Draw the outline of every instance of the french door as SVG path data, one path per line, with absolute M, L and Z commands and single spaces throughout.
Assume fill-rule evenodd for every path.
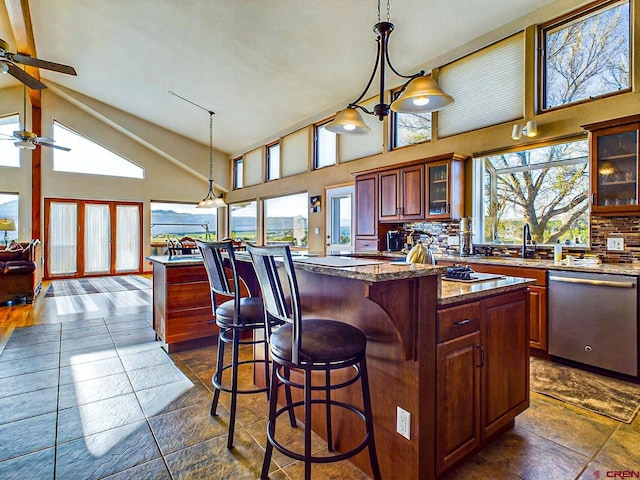
M 99 201 L 66 199 L 45 199 L 45 243 L 47 250 L 45 272 L 46 278 L 77 277 L 131 273 L 138 273 L 142 271 L 142 220 L 142 204 L 131 202 Z
M 355 205 L 353 200 L 354 196 L 354 185 L 326 188 L 325 192 L 326 202 L 326 254 L 329 255 L 353 251 L 354 242 L 353 227 L 354 211 Z

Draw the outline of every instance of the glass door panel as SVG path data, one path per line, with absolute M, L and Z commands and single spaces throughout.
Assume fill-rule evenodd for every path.
M 638 205 L 638 188 L 637 183 L 638 161 L 637 155 L 638 147 L 638 131 L 634 130 L 621 133 L 599 136 L 597 146 L 597 175 L 598 183 L 597 187 L 596 206 L 623 206 Z
M 326 217 L 326 254 L 329 255 L 353 251 L 354 240 L 353 235 L 354 204 L 353 200 L 354 194 L 354 186 L 332 188 L 326 189 L 326 201 L 328 210 Z
M 116 263 L 115 268 L 117 273 L 134 271 L 138 271 L 140 267 L 140 243 L 139 239 L 140 225 L 140 208 L 136 205 L 116 205 Z
M 448 212 L 448 175 L 448 164 L 440 164 L 431 166 L 427 165 L 428 177 L 428 215 L 446 215 Z
M 78 231 L 78 207 L 76 203 L 60 202 L 51 202 L 50 207 L 50 217 L 48 237 L 48 253 L 47 257 L 49 274 L 53 276 L 61 276 L 74 275 L 77 271 L 77 255 L 78 245 L 77 241 Z
M 85 204 L 85 225 L 84 258 L 85 274 L 91 274 L 110 273 L 111 259 L 111 232 L 110 211 L 109 204 Z

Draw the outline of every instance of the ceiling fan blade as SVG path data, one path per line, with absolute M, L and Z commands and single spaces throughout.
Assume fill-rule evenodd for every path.
M 21 69 L 17 67 L 11 63 L 5 63 L 8 67 L 8 73 L 23 83 L 28 87 L 34 90 L 42 90 L 48 87 L 35 78 Z
M 77 76 L 77 73 L 74 67 L 66 65 L 39 59 L 19 54 L 12 54 L 11 57 L 13 61 L 22 64 L 54 71 L 71 75 Z
M 56 141 L 53 139 L 49 137 L 39 136 L 35 138 L 36 143 L 37 142 L 46 143 L 53 143 Z
M 64 151 L 70 151 L 71 149 L 69 148 L 45 142 L 38 141 L 37 140 L 36 145 L 39 145 L 52 148 L 57 149 Z

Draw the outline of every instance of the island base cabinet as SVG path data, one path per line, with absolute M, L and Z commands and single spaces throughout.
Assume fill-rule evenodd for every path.
M 480 346 L 480 332 L 475 332 L 437 345 L 437 393 L 436 416 L 437 428 L 436 453 L 437 457 L 436 470 L 438 475 L 454 465 L 464 457 L 479 447 L 480 440 L 480 370 L 477 357 Z
M 524 292 L 492 297 L 481 301 L 481 343 L 484 354 L 481 385 L 482 417 L 481 426 L 483 439 L 489 438 L 513 421 L 516 415 L 529 407 L 529 294 Z
M 436 475 L 441 475 L 464 458 L 485 445 L 512 423 L 515 417 L 529 406 L 529 295 L 526 289 L 518 292 L 491 297 L 475 302 L 438 310 L 438 323 L 439 341 L 436 352 Z M 461 332 L 457 337 L 451 334 L 456 328 Z

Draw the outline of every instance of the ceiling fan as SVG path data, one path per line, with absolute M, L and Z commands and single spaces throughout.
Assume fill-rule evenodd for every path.
M 20 64 L 45 69 L 76 76 L 77 73 L 74 67 L 31 57 L 24 55 L 10 52 L 8 43 L 0 38 L 0 74 L 4 74 L 8 73 L 33 90 L 39 90 L 47 88 L 43 83 L 20 68 L 15 64 Z
M 69 151 L 72 149 L 54 144 L 54 140 L 48 137 L 44 137 L 38 136 L 34 133 L 24 129 L 13 131 L 12 135 L 0 133 L 0 140 L 15 140 L 14 145 L 20 148 L 28 150 L 32 150 L 36 148 L 36 146 L 45 146 L 65 151 Z M 25 122 L 26 124 L 26 87 L 25 85 L 23 96 L 23 109 Z

